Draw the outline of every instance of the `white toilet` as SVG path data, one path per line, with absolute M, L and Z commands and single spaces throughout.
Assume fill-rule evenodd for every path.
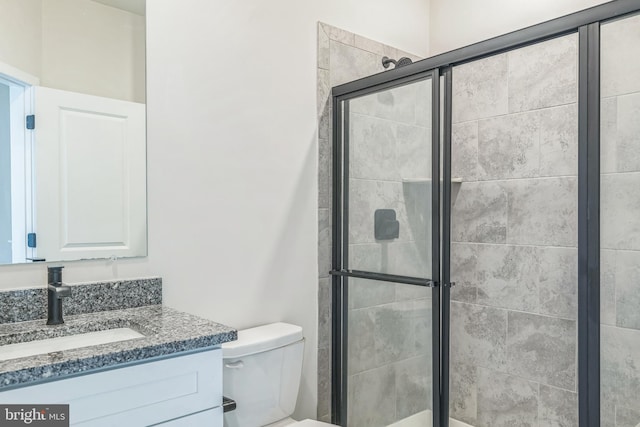
M 284 323 L 275 323 L 239 331 L 237 340 L 222 345 L 224 369 L 223 374 L 223 394 L 236 401 L 236 409 L 224 414 L 224 427 L 278 427 L 291 426 L 299 427 L 330 426 L 328 424 L 313 420 L 296 421 L 289 417 L 294 413 L 301 378 L 304 344 L 302 327 Z

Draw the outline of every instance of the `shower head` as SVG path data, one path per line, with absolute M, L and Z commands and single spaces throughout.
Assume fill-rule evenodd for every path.
M 386 56 L 385 55 L 382 59 L 382 64 L 384 68 L 388 68 L 391 63 L 393 63 L 395 67 L 396 68 L 397 68 L 408 65 L 412 63 L 411 59 L 407 57 L 402 57 L 398 60 L 397 61 Z

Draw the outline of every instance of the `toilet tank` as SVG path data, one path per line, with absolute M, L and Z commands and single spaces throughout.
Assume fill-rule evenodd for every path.
M 223 394 L 236 401 L 236 409 L 224 415 L 224 427 L 255 427 L 267 425 L 291 416 L 295 408 L 301 376 L 304 344 L 302 328 L 298 326 L 284 323 L 275 323 L 239 331 L 238 340 L 223 344 Z

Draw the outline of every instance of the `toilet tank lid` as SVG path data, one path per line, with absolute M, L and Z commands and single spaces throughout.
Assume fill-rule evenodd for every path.
M 302 340 L 303 336 L 302 327 L 290 324 L 279 322 L 238 331 L 238 340 L 222 344 L 223 354 L 223 358 L 236 358 L 254 354 L 288 345 L 296 342 Z

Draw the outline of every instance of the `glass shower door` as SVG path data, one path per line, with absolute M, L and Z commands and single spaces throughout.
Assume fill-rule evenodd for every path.
M 601 412 L 601 427 L 635 427 L 640 424 L 640 194 L 640 95 L 640 55 L 640 14 L 606 23 L 601 26 L 601 154 L 600 161 L 601 185 L 600 280 Z
M 346 365 L 343 369 L 343 379 L 346 383 L 346 427 L 431 426 L 434 382 L 434 333 L 437 341 L 439 322 L 434 320 L 433 308 L 435 291 L 430 286 L 439 274 L 438 223 L 437 192 L 433 198 L 434 149 L 437 163 L 438 147 L 433 147 L 432 106 L 433 80 L 431 74 L 409 84 L 372 92 L 343 101 L 343 174 L 342 178 L 343 206 L 342 282 L 344 299 L 343 349 L 346 353 Z
M 451 280 L 457 284 L 451 289 L 450 320 L 450 385 L 449 404 L 450 426 L 504 427 L 509 426 L 578 426 L 577 340 L 578 230 L 578 83 L 578 34 L 571 34 L 461 65 L 453 68 L 452 124 Z

